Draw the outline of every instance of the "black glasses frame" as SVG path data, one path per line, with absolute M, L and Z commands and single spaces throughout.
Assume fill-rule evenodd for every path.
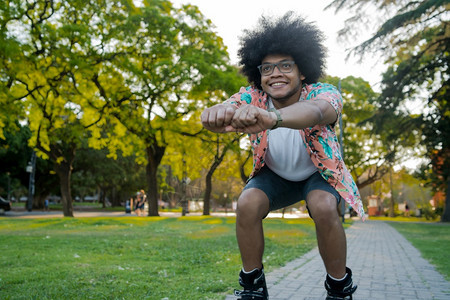
M 294 68 L 292 67 L 292 69 L 288 71 L 284 71 L 278 66 L 281 64 L 286 63 L 290 63 L 293 65 L 291 66 L 295 65 L 295 61 L 290 60 L 288 61 L 283 61 L 276 63 L 265 63 L 261 65 L 257 66 L 258 69 L 261 75 L 268 76 L 274 73 L 275 67 L 277 67 L 280 72 L 283 73 L 290 73 L 292 72 Z M 272 68 L 270 73 L 264 73 L 263 75 L 262 67 L 264 67 L 265 66 L 271 66 Z

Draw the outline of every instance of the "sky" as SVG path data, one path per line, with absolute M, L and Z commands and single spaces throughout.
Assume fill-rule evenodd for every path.
M 366 57 L 359 63 L 357 58 L 351 58 L 346 61 L 347 54 L 346 49 L 356 45 L 371 36 L 371 32 L 363 31 L 351 44 L 339 41 L 338 31 L 344 27 L 344 22 L 350 15 L 344 11 L 335 14 L 333 9 L 323 10 L 332 0 L 316 0 L 312 1 L 300 0 L 227 0 L 223 1 L 205 0 L 171 0 L 178 7 L 182 4 L 192 4 L 198 6 L 203 15 L 212 21 L 216 28 L 214 30 L 223 40 L 228 49 L 232 63 L 238 63 L 237 52 L 239 45 L 239 38 L 242 34 L 244 29 L 253 29 L 261 15 L 270 16 L 281 16 L 290 10 L 305 18 L 308 22 L 314 22 L 324 33 L 326 37 L 324 43 L 328 50 L 326 74 L 343 78 L 350 75 L 362 78 L 369 82 L 375 91 L 379 91 L 379 83 L 381 79 L 381 74 L 385 68 L 380 57 Z

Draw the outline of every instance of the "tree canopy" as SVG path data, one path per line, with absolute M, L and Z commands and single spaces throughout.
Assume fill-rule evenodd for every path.
M 372 37 L 354 47 L 350 53 L 363 56 L 375 52 L 382 55 L 388 67 L 384 73 L 381 85 L 382 91 L 378 99 L 378 108 L 371 120 L 377 133 L 388 132 L 385 141 L 395 148 L 399 145 L 417 148 L 424 146 L 426 155 L 430 162 L 429 177 L 436 191 L 444 191 L 450 187 L 450 117 L 449 113 L 450 79 L 449 49 L 450 41 L 450 16 L 448 12 L 449 0 L 404 1 L 400 0 L 388 1 L 334 0 L 328 7 L 338 10 L 345 8 L 354 11 L 354 16 L 346 21 L 342 34 L 353 34 L 364 21 L 383 20 L 372 24 L 376 29 Z M 447 192 L 447 215 L 446 219 L 450 222 L 450 199 Z M 373 18 L 374 10 L 378 11 L 377 18 Z
M 2 129 L 14 127 L 16 119 L 27 123 L 31 131 L 30 146 L 37 150 L 39 156 L 51 160 L 60 179 L 65 216 L 72 216 L 70 183 L 73 161 L 83 139 L 88 138 L 90 147 L 98 149 L 107 147 L 112 158 L 120 150 L 123 155 L 136 154 L 140 162 L 147 164 L 147 181 L 150 194 L 150 210 L 152 215 L 157 215 L 156 198 L 156 171 L 168 142 L 164 132 L 170 128 L 169 122 L 185 116 L 199 107 L 199 102 L 223 98 L 226 90 L 233 86 L 236 76 L 236 69 L 229 66 L 228 54 L 221 38 L 214 33 L 211 21 L 206 19 L 195 6 L 187 5 L 176 9 L 169 1 L 155 0 L 143 1 L 140 5 L 128 0 L 109 1 L 99 0 L 86 2 L 78 0 L 60 1 L 25 1 L 14 0 L 0 3 L 0 104 L 0 125 Z M 0 137 L 5 137 L 2 130 Z

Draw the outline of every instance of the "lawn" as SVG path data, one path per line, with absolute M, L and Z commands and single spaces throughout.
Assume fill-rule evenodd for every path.
M 199 217 L 165 218 L 161 217 L 101 217 L 93 218 L 13 219 L 0 217 L 0 299 L 222 299 L 238 286 L 237 277 L 241 264 L 234 231 L 235 218 Z M 266 270 L 270 271 L 307 252 L 316 245 L 314 225 L 310 219 L 269 219 L 264 222 L 266 238 L 265 263 Z
M 397 230 L 419 250 L 424 258 L 434 265 L 439 272 L 444 275 L 445 278 L 450 281 L 450 258 L 449 254 L 450 244 L 450 224 L 446 223 L 422 223 L 400 222 L 388 222 L 388 224 L 392 226 Z

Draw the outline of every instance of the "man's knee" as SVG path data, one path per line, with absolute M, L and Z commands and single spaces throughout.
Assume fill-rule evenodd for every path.
M 236 212 L 238 218 L 262 219 L 268 214 L 269 210 L 269 201 L 265 193 L 260 190 L 251 188 L 253 189 L 248 189 L 243 191 L 238 200 Z
M 307 205 L 311 216 L 315 222 L 332 221 L 336 218 L 339 219 L 337 204 L 337 200 L 335 196 L 327 192 L 323 191 L 313 191 L 308 197 Z

